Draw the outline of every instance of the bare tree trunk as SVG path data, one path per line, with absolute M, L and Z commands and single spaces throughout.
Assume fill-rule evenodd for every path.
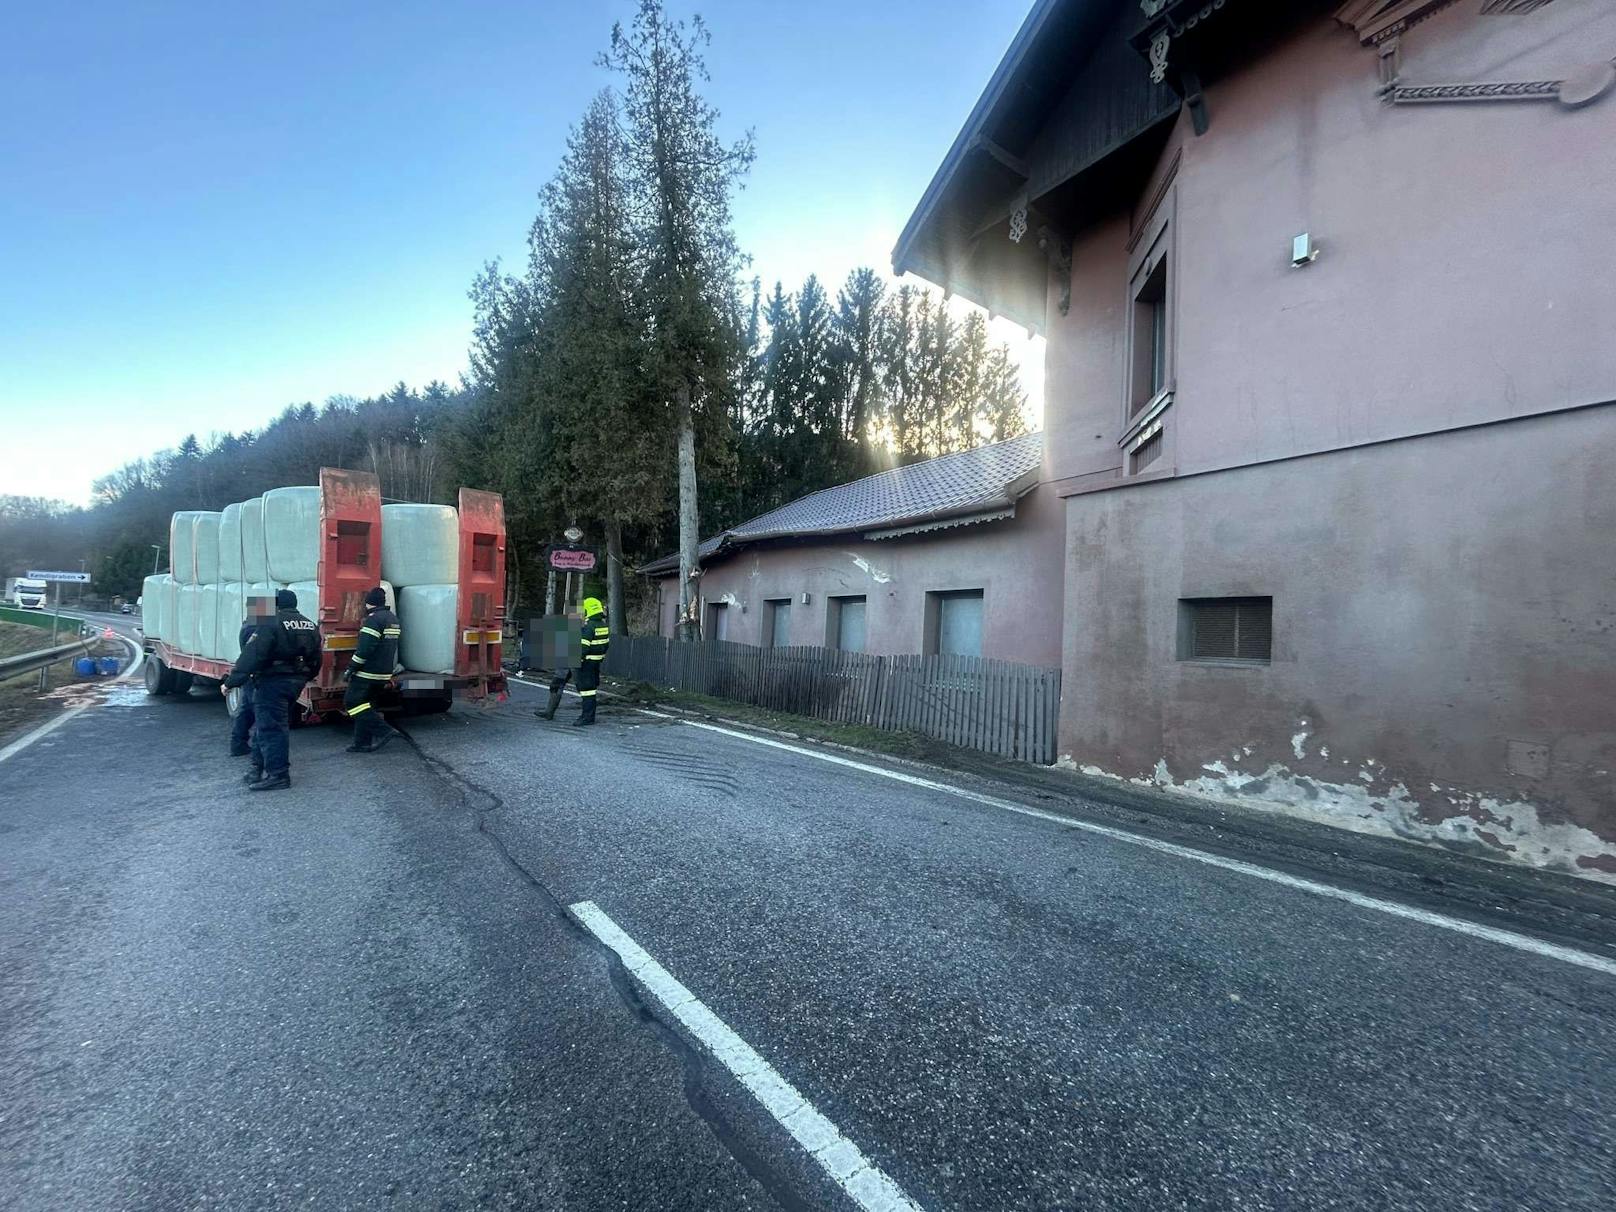
M 698 637 L 698 626 L 691 607 L 698 587 L 691 574 L 699 568 L 699 542 L 694 419 L 689 385 L 680 385 L 678 396 L 679 549 L 680 553 L 679 615 L 676 633 L 681 640 L 692 641 Z
M 623 558 L 621 524 L 615 518 L 604 523 L 607 540 L 607 557 L 608 623 L 610 634 L 615 637 L 627 635 L 626 604 L 624 592 Z

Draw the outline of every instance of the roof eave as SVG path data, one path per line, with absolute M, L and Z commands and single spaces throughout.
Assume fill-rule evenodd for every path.
M 922 228 L 932 217 L 938 201 L 955 175 L 974 138 L 980 134 L 986 119 L 1002 99 L 1009 84 L 1019 69 L 1061 0 L 1038 0 L 1013 39 L 1007 51 L 930 182 L 914 212 L 906 224 L 893 251 L 892 262 L 894 273 L 900 277 L 913 268 L 912 247 Z

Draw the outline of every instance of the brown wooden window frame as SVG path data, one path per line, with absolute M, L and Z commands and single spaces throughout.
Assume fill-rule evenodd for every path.
M 1177 393 L 1176 368 L 1177 321 L 1175 164 L 1130 238 L 1127 286 L 1125 301 L 1126 339 L 1123 372 L 1123 405 L 1119 439 L 1124 477 L 1171 475 L 1174 470 L 1173 434 L 1169 415 Z

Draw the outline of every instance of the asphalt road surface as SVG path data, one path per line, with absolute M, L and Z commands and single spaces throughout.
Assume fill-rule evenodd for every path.
M 151 700 L 129 685 L 0 765 L 0 1205 L 9 1208 L 521 1207 L 555 1209 L 1604 1208 L 1616 1205 L 1616 971 L 1597 919 L 1569 942 L 1545 892 L 1543 931 L 1514 911 L 1511 943 L 1459 931 L 1489 894 L 1390 898 L 1433 917 L 1426 921 L 1063 822 L 1120 818 L 1105 807 L 876 762 L 911 782 L 673 720 L 607 709 L 593 731 L 535 721 L 532 690 L 500 709 L 404 721 L 410 735 L 374 757 L 345 754 L 339 728 L 294 733 L 292 792 L 245 795 L 216 697 Z M 588 903 L 649 959 L 627 964 L 570 907 Z M 788 1112 L 755 1091 L 759 1064 L 795 1099 Z M 1288 865 L 1253 842 L 1240 859 L 1269 872 Z M 1351 852 L 1336 851 L 1330 886 L 1352 883 Z M 1025 816 L 988 802 L 1001 797 L 1051 814 Z M 835 1150 L 803 1141 L 828 1126 Z M 913 779 L 957 783 L 973 800 Z

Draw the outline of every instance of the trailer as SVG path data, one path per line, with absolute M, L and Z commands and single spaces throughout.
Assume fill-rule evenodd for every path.
M 422 714 L 449 710 L 456 696 L 478 703 L 507 694 L 502 655 L 506 577 L 506 541 L 502 497 L 493 493 L 461 488 L 458 508 L 459 546 L 457 632 L 452 672 L 398 670 L 376 700 L 382 711 Z M 317 619 L 323 657 L 317 675 L 307 683 L 299 700 L 304 724 L 340 718 L 348 668 L 365 614 L 364 597 L 381 579 L 381 498 L 378 478 L 371 473 L 327 468 L 320 471 L 320 545 Z M 144 636 L 146 690 L 151 695 L 185 694 L 198 683 L 212 691 L 229 676 L 233 663 L 188 653 L 156 637 Z

